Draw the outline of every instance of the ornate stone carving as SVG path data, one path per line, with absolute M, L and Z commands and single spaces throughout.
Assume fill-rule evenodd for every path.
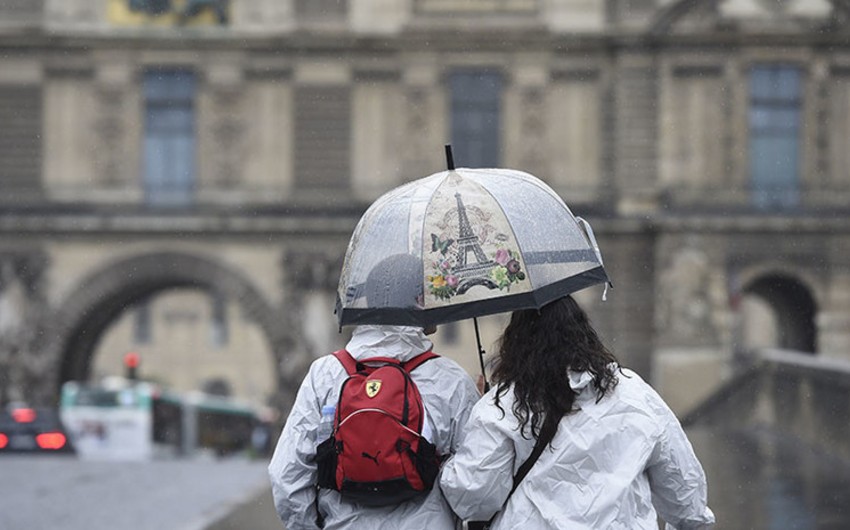
M 283 261 L 285 288 L 291 292 L 320 289 L 334 292 L 337 288 L 343 257 L 319 251 L 298 251 L 294 250 L 287 253 Z
M 712 273 L 709 260 L 705 253 L 694 247 L 686 247 L 674 254 L 666 268 L 660 276 L 656 324 L 661 342 L 694 346 L 717 344 L 719 340 L 719 326 L 716 315 L 717 303 L 724 298 L 723 285 L 717 285 Z
M 521 115 L 520 124 L 522 135 L 522 140 L 520 156 L 520 166 L 526 170 L 539 176 L 547 174 L 546 168 L 544 167 L 546 158 L 545 148 L 546 144 L 545 115 L 545 100 L 543 87 L 531 86 L 522 88 L 520 96 Z
M 45 319 L 47 312 L 44 283 L 44 271 L 47 265 L 46 255 L 38 251 L 15 252 L 11 251 L 0 251 L 0 403 L 18 400 L 35 403 L 40 403 L 47 386 L 44 379 L 50 367 L 43 353 Z
M 95 167 L 101 183 L 108 185 L 115 185 L 121 183 L 125 180 L 122 161 L 126 158 L 124 150 L 124 142 L 126 133 L 123 121 L 126 96 L 122 88 L 102 86 L 97 89 L 98 110 L 94 125 L 95 132 L 100 147 L 96 152 L 97 160 Z
M 406 89 L 405 98 L 405 108 L 407 112 L 405 126 L 407 138 L 429 138 L 430 118 L 433 109 L 428 95 L 429 89 L 424 86 L 411 86 Z M 432 172 L 431 158 L 424 153 L 422 148 L 423 142 L 404 142 L 404 157 L 406 172 L 411 175 L 426 175 Z
M 291 309 L 298 307 L 298 311 L 288 311 L 290 329 L 299 329 L 300 348 L 307 353 L 310 359 L 326 354 L 342 340 L 337 331 L 337 324 L 333 314 L 335 298 L 343 257 L 329 252 L 293 250 L 287 253 L 283 260 L 285 291 L 285 306 Z
M 212 108 L 216 109 L 210 125 L 212 138 L 213 148 L 210 154 L 213 160 L 211 167 L 214 182 L 220 187 L 228 188 L 237 185 L 241 166 L 246 151 L 245 140 L 247 128 L 243 119 L 243 103 L 244 99 L 242 90 L 234 85 L 225 87 L 214 87 L 212 95 Z

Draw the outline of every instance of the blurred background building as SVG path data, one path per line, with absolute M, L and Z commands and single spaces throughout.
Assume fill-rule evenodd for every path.
M 594 226 L 615 288 L 604 303 L 597 287 L 578 294 L 613 351 L 655 385 L 677 412 L 688 413 L 735 376 L 741 354 L 758 347 L 777 347 L 829 358 L 850 357 L 850 4 L 840 0 L 0 0 L 0 400 L 55 401 L 61 382 L 120 374 L 125 353 L 139 352 L 141 375 L 181 390 L 202 389 L 286 408 L 311 360 L 345 343 L 332 311 L 342 257 L 353 227 L 370 202 L 395 185 L 445 169 L 443 144 L 452 143 L 458 167 L 512 167 L 538 175 Z M 443 326 L 436 338 L 439 348 L 475 373 L 477 361 L 471 322 Z M 496 339 L 504 317 L 491 317 L 482 324 L 487 345 Z

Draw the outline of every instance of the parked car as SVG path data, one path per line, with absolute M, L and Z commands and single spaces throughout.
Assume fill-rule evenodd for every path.
M 22 404 L 11 404 L 0 412 L 0 454 L 5 453 L 73 453 L 74 451 L 60 418 L 57 410 L 47 407 L 29 407 Z

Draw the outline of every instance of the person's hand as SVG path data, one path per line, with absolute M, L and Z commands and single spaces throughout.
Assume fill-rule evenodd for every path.
M 485 387 L 487 386 L 486 381 L 486 380 L 483 375 L 479 375 L 476 384 L 476 386 L 480 395 L 483 395 L 485 392 Z

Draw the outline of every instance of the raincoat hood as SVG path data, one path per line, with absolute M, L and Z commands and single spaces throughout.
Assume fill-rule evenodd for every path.
M 432 349 L 433 343 L 424 333 L 422 328 L 406 326 L 376 325 L 362 325 L 355 328 L 350 341 L 346 346 L 346 350 L 357 360 L 378 356 L 389 357 L 402 361 L 406 361 L 421 353 Z

